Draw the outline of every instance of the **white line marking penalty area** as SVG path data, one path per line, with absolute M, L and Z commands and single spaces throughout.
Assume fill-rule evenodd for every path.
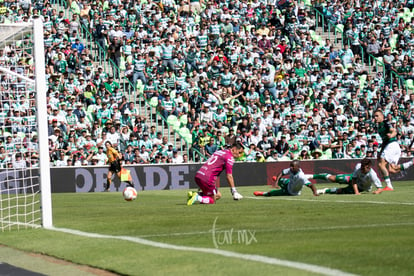
M 317 273 L 324 275 L 339 276 L 350 276 L 355 274 L 344 272 L 339 270 L 321 266 L 285 260 L 265 256 L 250 254 L 245 254 L 213 248 L 208 248 L 184 246 L 175 245 L 152 241 L 136 237 L 124 236 L 103 235 L 103 234 L 85 232 L 72 229 L 51 227 L 46 229 L 85 237 L 107 239 L 115 239 L 129 241 L 144 245 L 164 249 L 191 252 L 197 252 L 218 255 L 231 258 L 239 259 L 273 265 L 281 266 Z

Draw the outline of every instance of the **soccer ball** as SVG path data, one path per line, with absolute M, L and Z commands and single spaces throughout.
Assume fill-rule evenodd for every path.
M 136 192 L 135 188 L 131 187 L 126 187 L 123 191 L 123 198 L 127 201 L 131 201 L 136 199 L 137 195 L 137 190 Z

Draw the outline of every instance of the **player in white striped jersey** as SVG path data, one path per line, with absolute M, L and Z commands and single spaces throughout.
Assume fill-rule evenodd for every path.
M 332 188 L 318 189 L 318 194 L 351 194 L 360 195 L 361 192 L 370 192 L 373 184 L 377 189 L 372 193 L 377 194 L 382 192 L 383 190 L 381 182 L 376 172 L 372 168 L 372 163 L 371 159 L 365 158 L 360 162 L 356 165 L 354 171 L 351 175 L 342 175 L 347 177 L 340 177 L 341 175 L 336 176 L 335 178 L 331 177 L 327 177 L 326 179 L 332 181 L 336 179 L 339 183 L 345 183 L 349 186 L 342 188 Z M 347 181 L 340 181 L 345 179 Z
M 319 196 L 318 195 L 315 185 L 311 183 L 305 175 L 300 167 L 300 164 L 298 160 L 294 160 L 290 163 L 290 167 L 281 171 L 277 177 L 272 177 L 276 182 L 272 185 L 275 189 L 268 192 L 255 191 L 254 194 L 256 196 L 295 196 L 300 195 L 302 189 L 304 185 L 310 188 L 315 196 Z M 281 178 L 286 175 L 290 178 Z

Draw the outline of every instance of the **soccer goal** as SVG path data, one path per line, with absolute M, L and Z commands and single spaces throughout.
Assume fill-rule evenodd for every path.
M 45 75 L 45 57 L 43 37 L 43 25 L 41 19 L 34 19 L 32 23 L 22 24 L 0 24 L 0 155 L 0 228 L 2 232 L 27 228 L 52 227 L 51 193 L 48 142 L 47 107 L 46 93 L 47 89 Z

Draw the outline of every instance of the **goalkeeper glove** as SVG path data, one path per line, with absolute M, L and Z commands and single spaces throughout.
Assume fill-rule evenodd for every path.
M 236 200 L 240 200 L 244 197 L 242 195 L 237 192 L 236 188 L 231 188 L 231 192 L 233 196 L 233 199 Z

